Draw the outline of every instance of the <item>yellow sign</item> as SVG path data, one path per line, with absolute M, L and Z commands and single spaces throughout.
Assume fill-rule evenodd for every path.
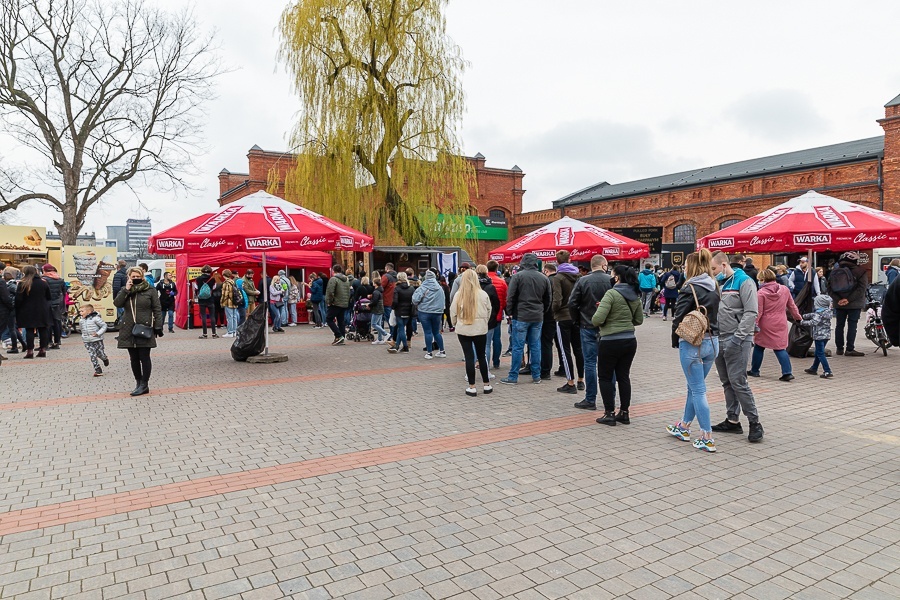
M 8 254 L 46 254 L 47 250 L 46 245 L 46 228 L 42 227 L 19 226 L 7 225 L 0 225 L 0 253 Z
M 92 304 L 97 312 L 108 322 L 115 322 L 116 310 L 113 304 L 112 287 L 112 278 L 116 270 L 117 249 L 113 247 L 99 246 L 63 246 L 63 267 L 62 276 L 69 286 L 69 296 L 77 305 Z

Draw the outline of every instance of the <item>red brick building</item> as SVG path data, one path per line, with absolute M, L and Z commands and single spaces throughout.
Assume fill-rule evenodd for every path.
M 488 251 L 504 243 L 509 237 L 509 228 L 514 216 L 522 213 L 522 198 L 525 191 L 522 186 L 524 174 L 518 166 L 507 169 L 487 167 L 485 157 L 479 153 L 472 157 L 467 157 L 475 172 L 476 187 L 470 190 L 470 209 L 473 216 L 488 224 L 494 237 L 503 237 L 503 239 L 477 241 L 477 260 L 485 261 Z M 220 206 L 261 190 L 266 190 L 270 172 L 276 173 L 279 185 L 274 195 L 284 198 L 284 184 L 286 172 L 294 166 L 295 156 L 289 153 L 265 151 L 255 144 L 247 154 L 249 167 L 247 173 L 234 173 L 224 168 L 219 174 L 220 194 L 218 200 Z M 376 240 L 375 245 L 383 244 L 385 240 Z
M 886 133 L 881 136 L 617 184 L 602 182 L 555 200 L 551 209 L 516 215 L 512 238 L 517 237 L 565 215 L 591 222 L 602 227 L 662 227 L 663 248 L 690 247 L 696 239 L 763 211 L 810 190 L 900 214 L 900 95 L 885 106 L 885 117 L 878 121 Z

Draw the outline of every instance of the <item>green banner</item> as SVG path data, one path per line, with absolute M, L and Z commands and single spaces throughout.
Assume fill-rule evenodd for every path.
M 446 221 L 444 214 L 438 214 L 434 227 L 434 231 L 452 234 L 457 233 L 460 227 L 465 227 L 465 239 L 471 239 L 501 241 L 506 241 L 508 238 L 508 228 L 504 227 L 487 225 L 481 216 L 466 216 L 464 225 L 458 222 Z

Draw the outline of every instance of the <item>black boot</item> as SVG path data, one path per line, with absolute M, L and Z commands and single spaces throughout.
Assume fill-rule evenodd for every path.
M 611 426 L 615 426 L 617 421 L 616 422 L 616 417 L 614 412 L 606 411 L 604 415 L 596 420 L 597 423 Z
M 136 380 L 136 388 L 129 394 L 132 396 L 136 396 L 143 395 L 149 393 L 148 380 Z

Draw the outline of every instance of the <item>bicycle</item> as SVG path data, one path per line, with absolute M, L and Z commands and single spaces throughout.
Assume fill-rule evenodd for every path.
M 865 326 L 865 333 L 867 338 L 877 346 L 875 352 L 881 349 L 885 357 L 888 355 L 888 349 L 891 345 L 884 327 L 881 314 L 881 301 L 872 294 L 870 289 L 866 293 L 867 302 L 866 306 L 867 320 Z

